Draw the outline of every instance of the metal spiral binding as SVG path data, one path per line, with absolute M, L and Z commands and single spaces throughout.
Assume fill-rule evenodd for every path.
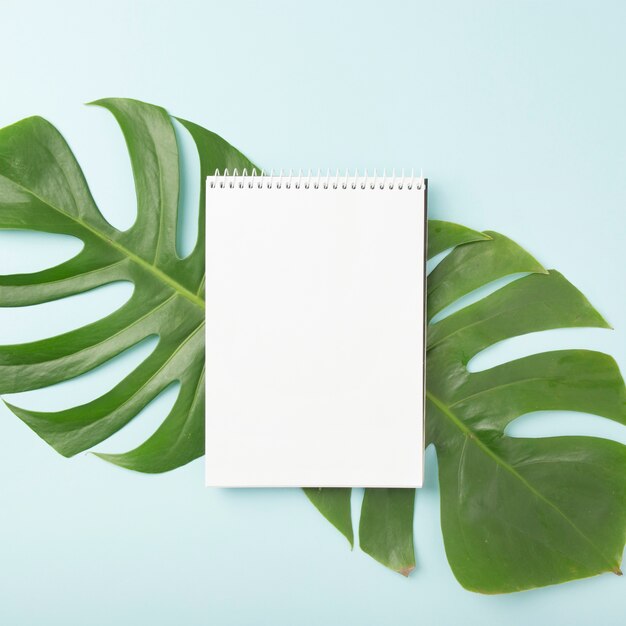
M 324 176 L 318 168 L 317 173 L 310 169 L 304 174 L 301 169 L 296 175 L 291 169 L 287 175 L 281 169 L 277 175 L 273 169 L 268 173 L 262 169 L 259 174 L 255 168 L 249 174 L 246 168 L 241 173 L 235 168 L 231 174 L 227 168 L 222 172 L 216 170 L 214 176 L 208 178 L 208 184 L 210 188 L 287 189 L 354 189 L 398 189 L 421 190 L 424 184 L 423 174 L 416 178 L 413 169 L 410 175 L 406 175 L 403 169 L 398 177 L 393 169 L 391 176 L 387 175 L 385 169 L 380 177 L 377 170 L 370 176 L 366 168 L 361 176 L 357 169 L 352 176 L 347 169 L 343 175 L 338 170 L 332 175 L 328 169 Z

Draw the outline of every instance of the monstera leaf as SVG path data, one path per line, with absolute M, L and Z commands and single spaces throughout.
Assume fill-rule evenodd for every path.
M 546 272 L 536 260 L 506 237 L 495 233 L 481 233 L 447 222 L 429 222 L 429 257 L 452 249 L 428 278 L 427 442 L 435 445 L 438 457 L 444 542 L 450 565 L 463 587 L 487 593 L 509 592 L 618 570 L 626 531 L 626 447 L 611 441 L 588 437 L 512 438 L 504 430 L 518 416 L 540 410 L 565 409 L 594 414 L 626 423 L 626 389 L 615 362 L 604 354 L 581 350 L 554 351 L 527 357 L 472 374 L 466 366 L 476 354 L 499 341 L 532 332 L 563 327 L 608 326 L 582 295 L 556 271 Z M 123 98 L 96 102 L 114 114 L 124 134 L 131 159 L 137 194 L 138 215 L 135 224 L 124 233 L 113 228 L 98 211 L 74 156 L 57 130 L 42 118 L 29 118 L 0 131 L 0 228 L 37 230 L 72 235 L 83 241 L 83 250 L 69 261 L 37 273 L 0 276 L 0 306 L 24 306 L 59 299 L 117 281 L 133 282 L 133 297 L 110 316 L 66 334 L 35 342 L 0 347 L 0 394 L 32 390 L 67 380 L 89 371 L 150 336 L 159 336 L 156 349 L 113 389 L 88 404 L 52 413 L 9 406 L 14 413 L 60 453 L 68 457 L 102 442 L 134 418 L 142 408 L 173 382 L 181 383 L 177 401 L 159 429 L 139 447 L 124 454 L 99 454 L 105 460 L 142 472 L 162 472 L 176 468 L 204 454 L 204 177 L 217 171 L 252 168 L 250 161 L 218 136 L 190 122 L 179 120 L 194 139 L 201 162 L 199 240 L 189 257 L 178 258 L 175 247 L 179 186 L 178 148 L 172 120 L 162 108 Z M 366 489 L 359 524 L 360 548 L 385 565 L 406 575 L 414 568 L 413 525 L 414 490 Z M 306 494 L 323 515 L 353 543 L 349 489 L 306 489 Z M 433 324 L 432 318 L 465 295 L 500 278 L 522 272 L 525 276 Z
M 581 410 L 626 424 L 626 391 L 615 361 L 605 354 L 583 350 L 562 350 L 532 355 L 479 372 L 467 373 L 466 364 L 480 351 L 504 339 L 542 330 L 569 327 L 609 327 L 584 296 L 556 271 L 545 272 L 509 240 L 492 232 L 492 240 L 459 247 L 432 272 L 429 281 L 429 318 L 455 300 L 488 281 L 517 272 L 533 272 L 476 303 L 430 326 L 428 341 L 428 441 L 434 442 L 438 453 L 443 531 L 447 555 L 457 578 L 466 588 L 491 593 L 513 591 L 608 572 L 621 573 L 619 568 L 626 535 L 626 447 L 610 440 L 586 437 L 514 438 L 504 435 L 504 428 L 518 417 L 537 410 Z
M 66 334 L 26 344 L 0 347 L 0 394 L 24 391 L 48 386 L 83 374 L 150 336 L 159 336 L 155 350 L 129 375 L 106 394 L 85 405 L 58 412 L 30 411 L 10 405 L 11 410 L 60 453 L 68 457 L 102 442 L 134 418 L 138 412 L 171 383 L 180 382 L 180 391 L 172 410 L 155 433 L 139 447 L 125 454 L 99 456 L 119 465 L 144 472 L 162 472 L 176 468 L 204 454 L 204 189 L 201 181 L 216 169 L 251 168 L 251 163 L 221 138 L 194 124 L 180 119 L 197 145 L 201 163 L 199 236 L 196 247 L 186 259 L 178 258 L 175 247 L 179 189 L 179 159 L 173 121 L 164 109 L 133 100 L 107 99 L 94 103 L 111 111 L 123 131 L 131 159 L 137 195 L 137 221 L 124 233 L 112 227 L 98 210 L 72 152 L 58 131 L 41 117 L 28 118 L 0 131 L 0 228 L 36 230 L 75 236 L 85 244 L 79 255 L 58 266 L 36 273 L 0 276 L 0 306 L 21 306 L 41 303 L 83 292 L 117 281 L 132 281 L 135 292 L 126 304 L 107 317 Z
M 429 257 L 454 247 L 428 277 L 428 320 L 462 297 L 499 278 L 520 273 L 529 274 L 427 327 L 427 444 L 434 443 L 438 456 L 442 527 L 446 553 L 455 576 L 465 588 L 485 593 L 511 592 L 609 572 L 621 574 L 620 563 L 626 537 L 626 447 L 613 441 L 589 437 L 516 438 L 505 435 L 505 428 L 516 418 L 538 410 L 568 410 L 586 412 L 626 424 L 626 388 L 615 361 L 605 354 L 584 350 L 561 350 L 532 355 L 472 374 L 466 367 L 475 355 L 499 341 L 533 332 L 566 327 L 609 327 L 582 294 L 556 271 L 545 271 L 536 260 L 507 238 L 496 233 L 477 233 L 453 224 L 431 221 L 429 231 Z M 359 529 L 361 549 L 391 568 L 407 575 L 415 565 L 412 524 L 414 490 L 365 490 Z M 337 514 L 350 500 L 349 489 L 333 493 L 334 505 L 317 507 L 349 538 L 351 531 L 344 516 L 337 522 Z

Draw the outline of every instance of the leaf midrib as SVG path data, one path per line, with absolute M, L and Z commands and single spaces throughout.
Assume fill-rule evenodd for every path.
M 486 454 L 497 464 L 516 478 L 537 498 L 553 510 L 574 529 L 575 532 L 607 563 L 612 571 L 619 571 L 619 564 L 614 562 L 606 556 L 603 552 L 559 507 L 546 497 L 527 480 L 512 466 L 490 448 L 458 417 L 454 413 L 449 406 L 430 391 L 426 391 L 426 396 L 463 434 L 466 440 L 471 440 L 482 452 Z
M 197 295 L 187 289 L 156 266 L 148 262 L 128 249 L 91 226 L 83 220 L 64 211 L 14 180 L 5 176 L 10 181 L 25 192 L 65 217 L 73 221 L 89 232 L 127 257 L 141 267 L 151 273 L 157 278 L 169 286 L 182 296 L 205 311 L 205 301 Z

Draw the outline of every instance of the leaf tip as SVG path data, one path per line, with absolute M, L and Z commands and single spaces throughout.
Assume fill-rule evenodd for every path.
M 399 573 L 403 576 L 407 578 L 408 578 L 410 574 L 414 571 L 415 567 L 415 565 L 411 565 L 399 569 L 398 572 Z
M 350 530 L 338 528 L 336 527 L 343 536 L 348 542 L 350 547 L 350 551 L 354 551 L 355 546 L 354 535 L 351 528 Z
M 604 324 L 604 328 L 608 330 L 615 330 L 615 327 L 609 322 L 600 314 L 599 314 L 601 319 Z
M 25 421 L 25 417 L 26 413 L 24 409 L 10 403 L 5 398 L 1 398 L 5 406 L 16 416 L 24 421 Z
M 95 456 L 104 461 L 121 467 L 126 467 L 118 461 L 118 457 L 122 455 L 108 453 L 88 451 L 87 454 Z
M 619 566 L 615 566 L 612 570 L 614 574 L 616 574 L 617 576 L 621 576 L 624 574 Z
M 536 274 L 548 275 L 551 271 L 547 269 L 535 258 L 529 254 L 529 256 L 533 264 L 529 269 L 530 272 Z
M 112 462 L 111 457 L 115 457 L 116 455 L 108 453 L 97 452 L 93 451 L 88 451 L 87 454 L 90 454 L 95 456 L 103 460 L 110 462 Z
M 616 330 L 599 311 L 590 303 L 590 305 L 595 313 L 596 313 L 598 320 L 598 327 L 608 330 Z
M 97 100 L 90 101 L 85 103 L 86 106 L 102 106 L 102 104 L 105 99 L 95 99 Z

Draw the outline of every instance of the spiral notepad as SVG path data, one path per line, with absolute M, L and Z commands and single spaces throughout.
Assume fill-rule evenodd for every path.
M 304 174 L 284 176 L 224 172 L 206 179 L 206 484 L 215 487 L 419 487 L 423 479 L 426 181 L 420 177 Z

